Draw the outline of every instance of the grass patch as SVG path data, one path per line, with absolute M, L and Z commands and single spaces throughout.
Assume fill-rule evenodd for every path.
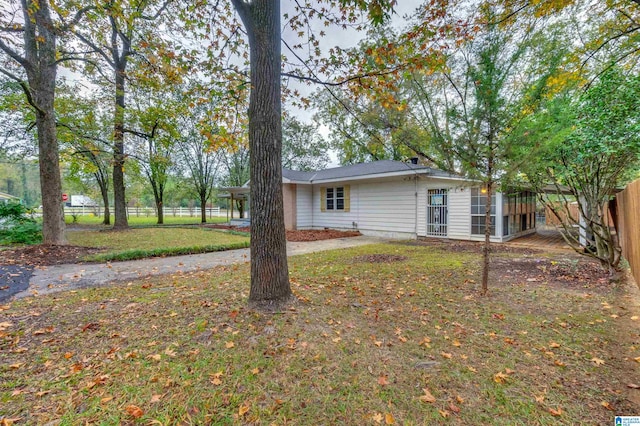
M 236 232 L 227 232 L 201 228 L 190 228 L 155 227 L 151 228 L 130 229 L 123 231 L 76 231 L 67 233 L 67 238 L 71 244 L 80 246 L 105 248 L 105 252 L 92 256 L 86 260 L 97 261 L 124 260 L 138 259 L 155 256 L 163 256 L 189 254 L 217 251 L 248 247 L 249 239 L 247 234 Z
M 186 247 L 163 248 L 151 249 L 135 249 L 112 253 L 98 254 L 89 256 L 84 260 L 95 262 L 120 261 L 143 259 L 151 257 L 162 257 L 206 253 L 246 248 L 249 248 L 249 240 L 244 242 L 213 245 L 205 245 Z
M 193 225 L 200 224 L 200 218 L 199 214 L 192 217 L 185 217 L 166 215 L 165 213 L 164 221 L 164 225 Z M 128 222 L 130 226 L 164 226 L 162 225 L 157 225 L 157 218 L 154 216 L 128 216 Z M 91 225 L 100 226 L 102 223 L 103 217 L 88 214 L 86 215 L 77 215 L 75 224 L 84 225 Z M 225 217 L 207 217 L 207 223 L 227 223 L 227 218 Z M 72 215 L 65 215 L 65 223 L 69 225 L 74 223 Z
M 129 284 L 28 299 L 0 307 L 0 416 L 22 419 L 20 424 L 43 424 L 57 420 L 64 424 L 100 423 L 105 424 L 386 424 L 608 424 L 616 415 L 632 415 L 637 408 L 628 401 L 626 384 L 636 379 L 637 349 L 631 345 L 632 334 L 621 332 L 631 322 L 637 297 L 615 289 L 609 291 L 577 290 L 548 282 L 491 281 L 491 297 L 477 297 L 478 257 L 471 253 L 453 253 L 430 247 L 383 244 L 290 258 L 292 288 L 300 302 L 282 314 L 263 314 L 246 309 L 250 272 L 247 264 L 136 281 Z M 372 263 L 361 259 L 378 259 L 383 254 L 398 261 Z

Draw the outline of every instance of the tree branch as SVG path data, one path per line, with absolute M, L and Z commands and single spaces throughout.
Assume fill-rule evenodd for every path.
M 15 33 L 24 32 L 24 27 L 20 25 L 16 24 L 15 24 L 11 26 L 0 26 L 0 32 L 11 33 Z
M 55 66 L 61 63 L 72 61 L 76 61 L 85 62 L 95 66 L 98 67 L 98 64 L 94 61 L 85 57 L 68 56 L 64 56 L 54 62 Z
M 336 87 L 341 86 L 352 81 L 358 80 L 371 77 L 383 76 L 391 74 L 401 69 L 401 67 L 397 67 L 390 70 L 383 71 L 379 72 L 374 72 L 362 74 L 346 78 L 346 79 L 337 82 L 333 82 L 323 81 L 317 78 L 313 77 L 297 75 L 292 73 L 282 72 L 281 75 L 292 78 L 302 81 L 308 81 L 326 86 Z
M 253 29 L 254 25 L 253 20 L 251 16 L 251 4 L 244 0 L 230 0 L 236 10 L 247 30 L 248 35 L 249 34 L 253 33 Z
M 153 132 L 152 134 L 148 134 L 143 132 L 140 132 L 135 130 L 127 129 L 123 129 L 123 133 L 128 133 L 146 140 L 154 138 L 153 137 Z M 154 132 L 156 126 L 154 126 Z
M 173 0 L 166 0 L 154 15 L 150 16 L 145 15 L 141 15 L 142 19 L 150 21 L 154 21 L 159 17 L 172 1 Z
M 10 47 L 0 38 L 0 49 L 26 69 L 31 69 L 32 67 L 30 63 L 25 58 L 21 56 Z
M 605 40 L 593 51 L 589 54 L 587 58 L 583 61 L 581 65 L 581 70 L 585 66 L 588 61 L 592 58 L 603 48 L 610 43 L 616 40 L 632 33 L 636 31 L 640 30 L 640 26 L 635 26 L 637 27 L 632 27 L 616 35 Z
M 80 20 L 87 12 L 97 9 L 97 7 L 95 6 L 87 6 L 78 10 L 72 19 L 69 23 L 62 26 L 59 30 L 62 32 L 72 29 L 75 25 L 77 25 Z
M 27 82 L 21 79 L 15 75 L 8 71 L 3 68 L 0 68 L 0 72 L 10 78 L 18 82 L 26 97 L 29 104 L 42 115 L 46 115 L 44 111 L 36 104 L 32 96 L 30 88 Z
M 630 56 L 637 52 L 640 52 L 640 47 L 632 50 L 622 55 L 614 60 L 602 70 L 595 75 L 585 86 L 584 89 L 585 91 L 589 89 L 596 79 L 597 79 L 621 61 L 629 56 Z
M 88 46 L 92 48 L 94 52 L 99 54 L 112 68 L 115 68 L 115 64 L 112 59 L 107 55 L 105 51 L 95 44 L 81 33 L 77 31 L 73 31 L 73 34 Z

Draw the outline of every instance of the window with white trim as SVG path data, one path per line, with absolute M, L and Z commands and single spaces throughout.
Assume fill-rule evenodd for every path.
M 471 235 L 484 235 L 485 231 L 486 216 L 485 213 L 487 197 L 479 188 L 471 188 Z M 491 198 L 491 235 L 495 235 L 495 228 L 496 198 L 494 193 Z

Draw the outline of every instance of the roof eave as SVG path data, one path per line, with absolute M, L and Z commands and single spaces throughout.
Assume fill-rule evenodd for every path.
M 312 180 L 310 183 L 315 184 L 331 183 L 343 181 L 349 181 L 364 180 L 384 178 L 416 175 L 440 179 L 454 180 L 459 181 L 474 182 L 473 180 L 460 176 L 440 176 L 433 174 L 432 170 L 426 169 L 411 169 L 411 170 L 392 172 L 388 172 L 365 175 L 345 176 L 346 177 L 323 179 Z

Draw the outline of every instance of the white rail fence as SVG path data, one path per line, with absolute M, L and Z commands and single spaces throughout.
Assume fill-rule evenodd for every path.
M 199 207 L 164 207 L 164 217 L 200 217 L 201 211 Z M 87 206 L 83 207 L 64 207 L 65 215 L 83 216 L 88 215 L 100 216 L 104 213 L 104 209 L 99 206 Z M 157 217 L 156 208 L 147 207 L 127 207 L 128 217 Z M 227 211 L 218 207 L 207 207 L 206 212 L 208 218 L 226 216 Z M 111 208 L 111 214 L 113 214 L 113 208 Z M 235 217 L 238 212 L 234 212 Z

